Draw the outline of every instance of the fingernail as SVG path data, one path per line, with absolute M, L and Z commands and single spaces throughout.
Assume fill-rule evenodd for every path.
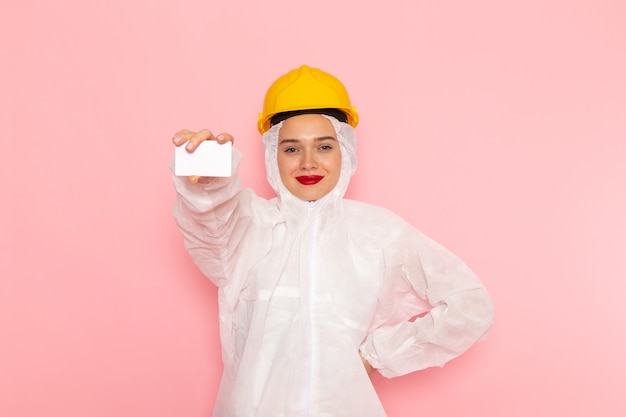
M 221 134 L 216 137 L 216 138 L 221 141 L 222 140 L 224 140 L 224 135 Z
M 187 151 L 188 150 L 192 150 L 193 148 L 193 143 L 189 142 L 186 146 Z

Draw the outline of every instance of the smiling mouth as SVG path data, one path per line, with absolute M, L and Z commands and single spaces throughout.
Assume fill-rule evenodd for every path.
M 325 177 L 318 175 L 313 175 L 309 176 L 300 176 L 296 177 L 297 181 L 300 183 L 304 185 L 313 185 L 318 183 Z

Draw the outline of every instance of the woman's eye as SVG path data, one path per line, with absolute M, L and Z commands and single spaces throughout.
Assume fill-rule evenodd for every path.
M 330 145 L 323 145 L 319 148 L 324 151 L 332 150 L 334 148 Z
M 287 147 L 289 148 L 285 148 L 284 151 L 286 153 L 292 153 L 297 151 L 298 150 L 294 147 Z

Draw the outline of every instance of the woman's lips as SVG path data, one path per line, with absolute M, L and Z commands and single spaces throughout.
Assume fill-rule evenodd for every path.
M 312 185 L 316 184 L 322 180 L 324 176 L 316 175 L 312 175 L 310 176 L 300 176 L 296 177 L 297 181 L 302 184 L 305 185 Z

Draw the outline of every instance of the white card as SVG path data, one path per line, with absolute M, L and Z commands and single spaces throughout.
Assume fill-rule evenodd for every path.
M 213 140 L 201 142 L 194 152 L 189 152 L 185 149 L 186 143 L 175 148 L 175 175 L 180 176 L 192 176 L 190 175 L 209 177 L 231 177 L 231 171 L 232 147 L 232 142 L 221 144 Z

